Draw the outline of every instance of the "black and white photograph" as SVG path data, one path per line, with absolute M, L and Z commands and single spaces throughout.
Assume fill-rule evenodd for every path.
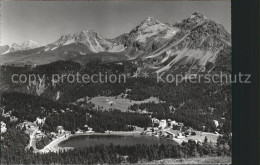
M 1 164 L 164 164 L 232 164 L 232 83 L 251 84 L 250 74 L 243 73 L 232 76 L 231 0 L 201 1 L 162 1 L 158 0 L 148 1 L 124 0 L 96 1 L 37 1 L 1 1 L 0 70 L 1 153 Z

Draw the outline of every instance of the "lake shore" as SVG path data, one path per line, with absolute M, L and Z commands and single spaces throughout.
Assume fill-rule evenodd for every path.
M 232 164 L 232 157 L 224 156 L 225 157 L 220 157 L 216 156 L 216 157 L 205 156 L 203 157 L 188 158 L 174 159 L 166 159 L 150 161 L 139 162 L 139 164 L 147 165 L 152 164 L 160 164 L 169 165 L 176 164 L 174 165 L 187 164 L 224 164 L 229 165 L 227 164 Z
M 50 143 L 42 149 L 37 152 L 43 153 L 54 152 L 55 152 L 67 150 L 74 149 L 74 147 L 63 147 L 59 146 L 60 143 L 67 140 L 71 137 L 81 136 L 90 135 L 94 135 L 103 136 L 108 135 L 127 136 L 148 136 L 146 135 L 141 135 L 142 131 L 140 130 L 136 131 L 131 131 L 127 132 L 123 131 L 106 131 L 105 133 L 91 132 L 80 133 L 70 134 L 66 134 L 62 136 L 55 139 Z M 197 140 L 199 139 L 201 140 L 205 138 L 203 136 L 199 137 L 197 134 L 197 136 L 191 137 L 180 139 L 173 137 L 174 138 L 170 139 L 179 145 L 181 145 L 182 142 L 188 142 L 189 139 Z M 207 135 L 207 136 L 212 135 L 211 133 L 207 133 L 203 132 L 204 136 Z M 214 136 L 216 136 L 215 134 Z M 213 142 L 215 142 L 214 140 Z
M 66 150 L 75 149 L 72 147 L 60 147 L 59 144 L 64 141 L 70 139 L 68 138 L 77 136 L 92 135 L 100 135 L 98 136 L 106 135 L 110 135 L 127 136 L 140 136 L 141 132 L 139 131 L 132 131 L 128 132 L 120 131 L 108 131 L 104 133 L 91 132 L 81 133 L 71 134 L 67 134 L 57 138 L 58 139 L 55 139 L 50 143 L 42 149 L 37 152 L 41 153 L 56 152 L 57 152 L 61 150 Z

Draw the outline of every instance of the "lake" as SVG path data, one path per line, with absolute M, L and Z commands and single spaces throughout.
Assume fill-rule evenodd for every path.
M 139 144 L 144 144 L 148 145 L 157 144 L 176 144 L 177 146 L 177 143 L 171 140 L 149 136 L 145 136 L 137 135 L 133 136 L 113 135 L 79 135 L 77 136 L 73 136 L 66 140 L 60 143 L 59 144 L 60 147 L 70 147 L 77 148 L 85 146 L 93 146 L 102 144 L 104 145 L 108 145 L 112 143 L 112 144 L 117 145 L 125 145 L 129 146 Z

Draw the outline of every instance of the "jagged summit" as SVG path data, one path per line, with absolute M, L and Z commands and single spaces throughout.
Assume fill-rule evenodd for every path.
M 65 40 L 69 40 L 74 39 L 76 43 L 81 38 L 85 36 L 85 37 L 88 36 L 92 36 L 97 35 L 95 36 L 99 35 L 95 32 L 93 31 L 95 30 L 90 31 L 86 30 L 81 30 L 83 31 L 73 33 L 65 34 L 62 35 L 59 40 L 61 41 L 61 42 Z
M 140 24 L 143 25 L 145 24 L 150 26 L 153 25 L 162 23 L 153 17 L 148 17 Z
M 198 12 L 194 12 L 190 17 L 195 17 L 207 19 L 207 17 L 206 17 L 202 14 Z
M 37 42 L 29 39 L 28 41 L 22 43 L 21 45 L 23 48 L 24 49 L 30 49 L 40 47 L 41 45 Z
M 143 28 L 149 26 L 159 25 L 158 24 L 160 25 L 164 23 L 162 23 L 153 17 L 148 17 L 143 21 L 142 21 L 140 25 L 139 25 L 136 27 Z

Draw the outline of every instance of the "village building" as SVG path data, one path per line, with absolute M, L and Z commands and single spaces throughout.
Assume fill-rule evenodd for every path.
M 186 137 L 184 136 L 182 136 L 184 135 L 180 132 L 176 134 L 176 138 L 178 139 L 182 139 Z
M 152 120 L 152 123 L 159 123 L 160 121 L 158 119 L 154 118 L 150 119 Z
M 167 124 L 166 120 L 160 120 L 159 124 L 159 128 L 160 126 L 163 130 L 167 125 Z
M 219 122 L 217 120 L 213 120 L 214 123 L 217 128 L 219 126 Z
M 14 122 L 18 121 L 18 118 L 14 116 L 11 116 L 10 118 L 10 122 Z
M 173 120 L 172 122 L 171 120 L 171 126 L 175 125 L 179 125 L 178 124 L 177 122 Z
M 6 132 L 7 130 L 6 125 L 2 120 L 1 122 L 1 134 Z
M 65 132 L 65 131 L 62 126 L 57 126 L 57 132 L 60 134 L 64 134 Z
M 37 116 L 35 123 L 38 125 L 43 125 L 45 123 L 46 117 L 45 117 L 42 119 L 38 117 Z

